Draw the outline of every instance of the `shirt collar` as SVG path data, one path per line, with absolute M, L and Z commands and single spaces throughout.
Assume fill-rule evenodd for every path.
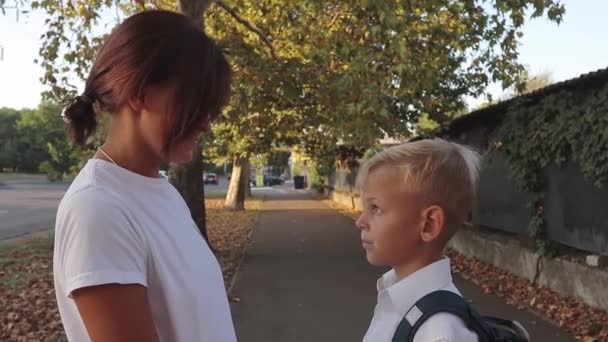
M 395 271 L 391 270 L 384 274 L 377 282 L 377 288 L 380 296 L 387 295 L 393 311 L 397 313 L 401 316 L 405 315 L 410 308 L 420 299 L 427 294 L 446 287 L 452 283 L 452 279 L 449 258 L 445 257 L 440 260 L 433 263 L 417 271 L 403 279 L 398 281 Z

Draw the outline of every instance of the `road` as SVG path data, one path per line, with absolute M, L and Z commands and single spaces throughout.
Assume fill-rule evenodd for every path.
M 54 184 L 41 180 L 31 179 L 21 180 L 3 180 L 0 184 L 0 240 L 5 240 L 36 232 L 54 228 L 56 212 L 60 201 L 70 184 Z M 225 193 L 228 188 L 228 182 L 226 178 L 221 178 L 218 185 L 205 185 L 205 194 L 214 195 Z M 274 192 L 269 188 L 252 188 L 253 193 Z
M 26 181 L 3 181 L 4 185 L 0 185 L 0 240 L 7 239 L 35 232 L 53 228 L 58 205 L 69 185 L 70 184 L 53 184 L 44 182 Z

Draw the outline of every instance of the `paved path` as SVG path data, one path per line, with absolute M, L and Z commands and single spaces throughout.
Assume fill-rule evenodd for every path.
M 304 194 L 286 190 L 270 195 L 264 203 L 258 224 L 253 234 L 253 244 L 249 249 L 239 272 L 231 295 L 241 300 L 231 304 L 239 342 L 332 342 L 361 341 L 370 321 L 376 299 L 375 281 L 384 270 L 373 268 L 367 265 L 352 219 L 342 215 Z M 507 317 L 517 318 L 529 329 L 533 341 L 574 341 L 572 337 L 560 332 L 556 327 L 527 311 L 518 310 L 492 295 L 487 295 L 476 285 L 457 277 L 456 285 L 466 297 L 473 301 L 482 312 Z

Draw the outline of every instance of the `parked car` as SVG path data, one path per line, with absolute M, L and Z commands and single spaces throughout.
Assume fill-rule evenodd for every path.
M 255 179 L 250 179 L 249 182 L 251 187 L 256 187 L 257 185 L 257 183 Z M 230 182 L 231 178 L 231 175 L 228 175 L 227 177 L 227 181 Z
M 206 184 L 212 184 L 217 185 L 219 184 L 219 180 L 216 174 L 214 173 L 205 173 L 203 176 L 203 183 Z
M 265 175 L 264 178 L 264 185 L 267 186 L 282 185 L 284 182 L 283 178 L 282 178 L 278 176 L 269 175 Z

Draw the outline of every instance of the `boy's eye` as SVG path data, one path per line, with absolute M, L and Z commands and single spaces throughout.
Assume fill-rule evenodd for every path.
M 372 213 L 377 214 L 377 215 L 382 214 L 382 209 L 375 205 L 372 205 L 371 208 Z

